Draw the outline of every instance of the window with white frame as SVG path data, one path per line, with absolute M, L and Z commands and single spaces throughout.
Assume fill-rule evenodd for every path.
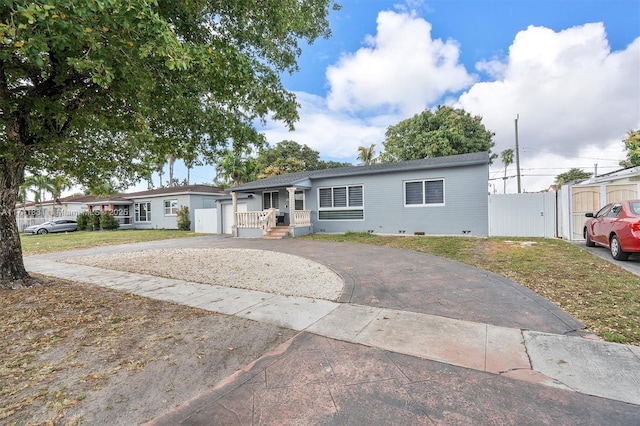
M 422 180 L 404 181 L 404 192 L 405 206 L 425 206 L 444 205 L 444 179 L 433 179 L 429 180 Z
M 135 216 L 135 222 L 151 222 L 151 202 L 143 202 L 134 204 Z
M 295 200 L 294 210 L 304 210 L 305 208 L 305 191 L 303 190 L 295 190 L 294 195 L 294 202 Z
M 273 191 L 271 192 L 263 192 L 263 210 L 267 210 L 271 208 L 278 209 L 279 209 L 279 195 L 278 191 Z
M 169 200 L 165 200 L 164 203 L 164 212 L 165 216 L 170 216 L 177 215 L 178 209 L 178 203 L 177 199 L 173 199 Z
M 318 188 L 318 198 L 319 202 L 318 217 L 319 220 L 364 220 L 363 185 L 352 185 L 350 186 L 341 186 Z

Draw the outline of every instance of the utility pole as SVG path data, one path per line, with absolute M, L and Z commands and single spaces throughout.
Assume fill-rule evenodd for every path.
M 519 114 L 516 114 L 515 123 L 515 145 L 516 155 L 517 177 L 517 183 L 518 193 L 521 193 L 521 179 L 520 166 L 519 151 L 518 128 L 518 124 Z

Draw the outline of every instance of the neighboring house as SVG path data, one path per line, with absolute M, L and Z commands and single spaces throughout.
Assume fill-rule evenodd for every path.
M 191 223 L 191 229 L 194 230 L 194 213 L 196 209 L 212 209 L 216 207 L 216 202 L 221 199 L 229 199 L 229 195 L 222 189 L 211 185 L 189 185 L 163 188 L 125 194 L 118 194 L 104 197 L 80 196 L 61 198 L 58 202 L 48 201 L 36 204 L 31 202 L 16 206 L 19 229 L 23 230 L 26 226 L 43 223 L 54 218 L 68 218 L 75 219 L 78 213 L 85 211 L 96 213 L 100 213 L 107 210 L 112 212 L 120 224 L 120 229 L 177 229 L 177 212 L 183 206 L 188 207 Z
M 65 197 L 55 200 L 47 200 L 40 203 L 29 201 L 23 204 L 16 204 L 16 217 L 19 230 L 24 230 L 27 226 L 38 225 L 47 221 L 55 219 L 75 219 L 78 213 L 86 210 L 86 202 L 95 199 L 91 196 L 80 195 L 82 196 L 73 196 Z
M 278 226 L 286 227 L 288 234 L 294 236 L 317 232 L 336 233 L 359 231 L 381 234 L 432 235 L 461 235 L 488 236 L 488 186 L 489 156 L 487 152 L 475 153 L 410 161 L 338 168 L 294 173 L 267 178 L 231 188 L 232 200 L 220 200 L 223 209 L 221 230 L 239 237 L 260 237 Z
M 559 191 L 559 237 L 570 240 L 584 240 L 583 232 L 586 213 L 595 213 L 602 207 L 612 202 L 636 199 L 640 198 L 640 166 L 636 166 L 593 177 L 583 181 L 564 184 Z
M 121 229 L 177 229 L 177 212 L 183 206 L 188 207 L 191 223 L 191 229 L 194 230 L 194 213 L 196 209 L 208 209 L 216 207 L 216 201 L 222 198 L 228 198 L 228 194 L 223 189 L 209 185 L 190 185 L 184 186 L 167 187 L 144 191 L 99 198 L 87 203 L 87 211 L 94 212 L 109 210 L 113 212 L 114 216 L 119 221 Z

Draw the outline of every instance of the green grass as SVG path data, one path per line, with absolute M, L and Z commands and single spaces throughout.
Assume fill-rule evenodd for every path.
M 118 230 L 114 231 L 81 231 L 69 233 L 60 233 L 40 235 L 29 235 L 21 234 L 21 241 L 24 256 L 89 248 L 102 246 L 151 241 L 178 238 L 192 237 L 205 234 L 197 234 L 193 232 L 174 230 Z
M 484 269 L 508 278 L 535 291 L 558 305 L 585 324 L 602 338 L 608 341 L 640 345 L 640 277 L 563 240 L 526 238 L 412 237 L 377 236 L 365 233 L 350 232 L 345 234 L 317 234 L 303 238 L 318 240 L 363 243 L 418 251 L 454 260 Z

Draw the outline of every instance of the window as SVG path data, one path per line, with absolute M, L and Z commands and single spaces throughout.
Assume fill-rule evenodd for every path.
M 278 209 L 279 209 L 279 194 L 276 190 L 272 192 L 264 192 L 263 195 L 263 210 L 267 210 L 271 208 Z
M 135 203 L 134 207 L 135 209 L 135 222 L 151 222 L 151 202 L 145 202 L 143 203 Z
M 303 190 L 295 190 L 294 197 L 295 204 L 294 206 L 294 210 L 304 210 L 305 208 L 305 191 Z
M 436 180 L 431 180 L 409 181 L 404 182 L 405 200 L 405 206 L 443 205 L 444 205 L 444 179 L 438 179 Z
M 354 185 L 352 186 L 343 186 L 320 188 L 318 190 L 319 209 L 318 216 L 319 220 L 364 220 L 363 185 Z
M 177 215 L 178 207 L 178 203 L 177 199 L 174 199 L 170 200 L 165 200 L 164 203 L 164 212 L 165 216 L 170 215 Z

